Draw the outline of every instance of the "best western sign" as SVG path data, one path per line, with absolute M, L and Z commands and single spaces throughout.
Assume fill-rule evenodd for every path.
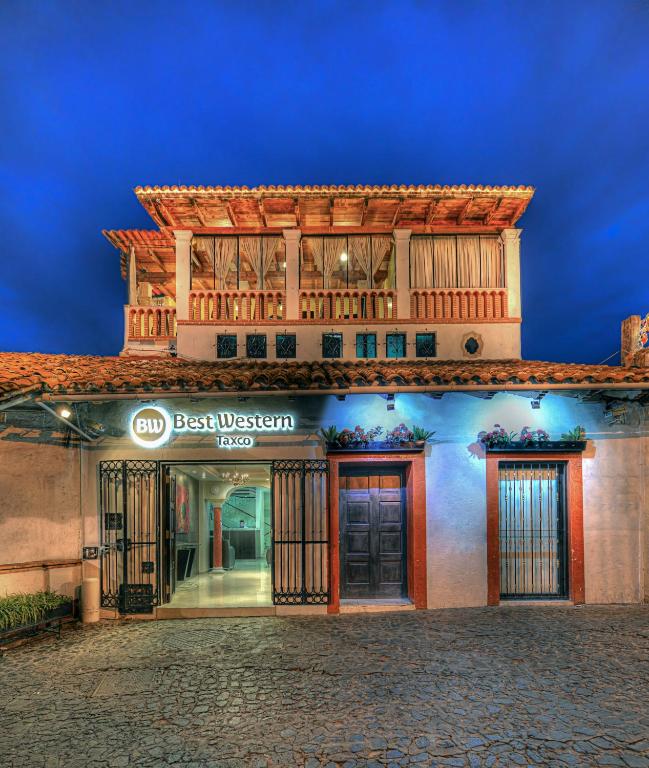
M 144 406 L 130 416 L 129 432 L 134 442 L 141 446 L 149 448 L 159 447 L 168 441 L 172 433 L 215 433 L 217 447 L 230 448 L 247 448 L 255 445 L 255 434 L 262 432 L 285 432 L 294 430 L 294 420 L 291 415 L 251 414 L 239 414 L 235 412 L 224 411 L 211 414 L 195 416 L 180 412 L 170 413 L 160 406 Z

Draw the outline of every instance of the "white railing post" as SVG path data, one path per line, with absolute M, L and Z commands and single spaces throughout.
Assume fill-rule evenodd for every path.
M 285 244 L 286 268 L 285 272 L 286 278 L 286 288 L 285 315 L 284 319 L 289 320 L 299 320 L 299 248 L 301 233 L 300 229 L 284 229 L 283 233 Z
M 398 319 L 405 319 L 410 317 L 410 242 L 411 230 L 407 229 L 395 229 L 393 233 L 395 244 L 395 256 L 397 300 L 396 315 Z
M 190 269 L 191 260 L 190 255 L 192 232 L 185 230 L 174 230 L 176 245 L 175 249 L 176 261 L 176 316 L 178 320 L 189 320 L 189 315 Z

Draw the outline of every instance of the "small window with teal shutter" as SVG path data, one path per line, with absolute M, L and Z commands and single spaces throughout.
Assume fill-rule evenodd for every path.
M 372 333 L 360 333 L 356 335 L 356 354 L 357 358 L 376 358 L 376 334 Z
M 421 358 L 432 357 L 436 356 L 436 333 L 416 333 L 416 357 Z
M 400 333 L 392 333 L 386 335 L 386 358 L 402 358 L 406 356 L 406 334 Z

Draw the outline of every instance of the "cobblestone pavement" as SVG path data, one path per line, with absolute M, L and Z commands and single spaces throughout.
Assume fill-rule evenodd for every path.
M 65 631 L 62 640 L 47 639 L 7 652 L 0 660 L 0 767 L 179 766 L 230 768 L 241 766 L 458 766 L 649 766 L 649 607 L 538 608 L 477 609 L 329 617 L 226 619 L 117 623 Z

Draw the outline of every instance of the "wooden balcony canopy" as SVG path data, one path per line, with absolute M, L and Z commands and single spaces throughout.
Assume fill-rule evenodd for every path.
M 121 253 L 122 275 L 126 277 L 128 252 L 133 248 L 139 277 L 153 285 L 155 291 L 172 296 L 175 292 L 175 229 L 191 230 L 198 234 L 228 235 L 245 234 L 280 234 L 284 228 L 300 228 L 303 234 L 319 234 L 390 233 L 396 228 L 410 229 L 414 234 L 437 233 L 488 233 L 515 226 L 534 194 L 533 186 L 405 186 L 262 186 L 258 187 L 150 186 L 135 188 L 136 195 L 160 230 L 104 230 L 103 234 Z
M 357 186 L 261 186 L 257 187 L 201 186 L 154 186 L 136 187 L 135 194 L 157 225 L 163 228 L 181 228 L 207 232 L 222 230 L 253 232 L 276 232 L 284 228 L 299 227 L 303 230 L 322 233 L 346 230 L 387 232 L 399 227 L 421 232 L 463 228 L 496 229 L 514 226 L 525 210 L 535 191 L 529 186 L 405 186 Z

